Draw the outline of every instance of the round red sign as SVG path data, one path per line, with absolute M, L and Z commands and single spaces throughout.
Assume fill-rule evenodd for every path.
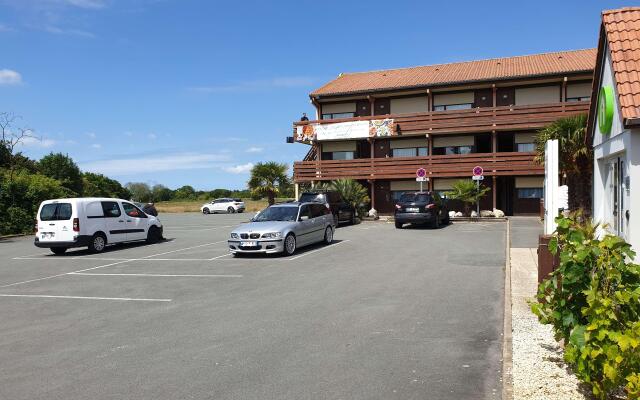
M 473 175 L 475 176 L 479 176 L 483 175 L 483 168 L 480 166 L 475 166 L 473 169 Z
M 421 178 L 426 176 L 426 170 L 423 168 L 418 168 L 416 172 L 416 176 Z

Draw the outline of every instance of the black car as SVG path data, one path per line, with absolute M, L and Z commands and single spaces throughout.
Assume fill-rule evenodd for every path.
M 335 191 L 310 191 L 302 193 L 299 199 L 300 202 L 318 202 L 329 205 L 330 210 L 334 216 L 334 220 L 336 224 L 347 223 L 355 224 L 357 215 L 354 207 L 353 207 L 343 200 L 339 193 Z
M 398 229 L 402 228 L 405 223 L 418 224 L 431 224 L 432 227 L 439 228 L 440 226 L 449 224 L 449 218 L 448 209 L 446 205 L 446 199 L 442 199 L 436 192 L 416 192 L 414 193 L 403 193 L 395 206 L 395 225 Z

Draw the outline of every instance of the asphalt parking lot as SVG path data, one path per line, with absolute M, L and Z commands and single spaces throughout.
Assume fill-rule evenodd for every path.
M 225 243 L 231 227 L 249 218 L 247 214 L 223 215 L 173 214 L 161 216 L 168 240 L 159 244 L 117 246 L 95 256 L 79 248 L 59 257 L 33 246 L 31 237 L 0 240 L 0 399 L 468 399 L 501 398 L 501 360 L 506 223 L 456 223 L 438 230 L 422 229 L 396 230 L 392 224 L 377 222 L 339 228 L 333 245 L 300 249 L 293 257 L 230 257 Z

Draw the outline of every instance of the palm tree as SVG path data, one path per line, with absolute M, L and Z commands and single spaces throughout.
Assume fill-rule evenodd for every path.
M 540 164 L 544 163 L 545 145 L 548 140 L 559 140 L 559 169 L 564 183 L 568 184 L 569 196 L 569 209 L 574 210 L 582 209 L 585 214 L 589 216 L 591 209 L 591 192 L 593 168 L 593 151 L 586 137 L 587 113 L 559 119 L 538 131 L 535 141 L 537 155 L 535 160 Z
M 366 188 L 356 181 L 352 179 L 339 179 L 331 182 L 328 186 L 329 189 L 337 191 L 343 199 L 346 202 L 354 208 L 359 216 L 361 216 L 365 210 L 367 205 L 370 201 L 367 190 Z
M 446 192 L 446 196 L 451 199 L 463 201 L 466 215 L 470 215 L 470 210 L 472 205 L 480 201 L 491 189 L 488 187 L 476 184 L 473 180 L 467 179 L 459 180 L 454 183 L 451 191 Z
M 289 186 L 289 177 L 287 176 L 288 166 L 283 163 L 272 162 L 257 163 L 251 170 L 251 176 L 248 185 L 254 196 L 267 196 L 269 205 L 273 205 L 277 196 L 281 194 L 284 189 Z

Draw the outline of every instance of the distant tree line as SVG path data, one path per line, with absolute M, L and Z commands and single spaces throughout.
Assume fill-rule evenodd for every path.
M 241 190 L 215 189 L 210 191 L 196 190 L 191 185 L 186 185 L 173 190 L 161 184 L 152 185 L 142 182 L 130 182 L 125 185 L 126 190 L 130 192 L 132 199 L 141 202 L 181 201 L 193 201 L 197 200 L 204 201 L 217 198 L 231 197 L 232 198 L 254 198 L 250 190 Z

